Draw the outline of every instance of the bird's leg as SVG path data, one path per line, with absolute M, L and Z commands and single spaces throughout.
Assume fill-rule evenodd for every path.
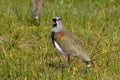
M 66 63 L 67 57 L 66 55 L 63 55 L 64 63 Z
M 64 66 L 63 67 L 67 66 L 66 65 L 67 57 L 66 55 L 63 55 L 64 62 Z
M 68 63 L 70 66 L 70 55 L 68 55 Z

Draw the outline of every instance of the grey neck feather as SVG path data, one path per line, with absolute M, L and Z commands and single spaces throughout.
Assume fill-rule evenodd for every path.
M 63 21 L 58 21 L 56 26 L 54 27 L 53 27 L 52 31 L 55 32 L 59 32 L 64 29 L 62 22 Z

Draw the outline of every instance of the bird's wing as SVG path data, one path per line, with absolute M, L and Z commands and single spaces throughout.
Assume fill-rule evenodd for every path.
M 79 57 L 83 60 L 85 61 L 89 61 L 90 59 L 87 52 L 82 48 L 82 44 L 78 37 L 67 31 L 61 31 L 63 32 L 56 33 L 55 38 L 55 40 L 59 45 L 63 51 L 67 54 L 73 55 L 74 56 Z

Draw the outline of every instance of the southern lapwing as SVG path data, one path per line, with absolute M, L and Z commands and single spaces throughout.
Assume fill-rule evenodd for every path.
M 86 50 L 84 48 L 83 50 L 82 44 L 78 37 L 73 34 L 70 32 L 64 29 L 62 22 L 62 21 L 61 17 L 53 17 L 52 22 L 53 20 L 53 26 L 51 35 L 52 41 L 56 49 L 62 54 L 64 58 L 67 57 L 68 57 L 68 62 L 70 65 L 70 55 L 77 57 L 81 59 L 82 59 L 82 60 L 87 66 L 88 67 L 92 66 L 91 65 L 90 62 L 91 64 L 91 60 Z
M 34 23 L 35 25 L 39 25 L 40 21 L 38 20 L 40 20 L 40 16 L 42 9 L 44 5 L 44 1 L 42 0 L 31 0 L 30 4 L 30 8 L 31 10 L 32 16 L 34 19 Z

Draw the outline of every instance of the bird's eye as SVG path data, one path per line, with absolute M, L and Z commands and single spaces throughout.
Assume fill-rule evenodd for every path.
M 56 20 L 58 21 L 63 20 L 61 18 L 59 19 Z
M 56 19 L 53 19 L 53 22 L 56 22 Z

